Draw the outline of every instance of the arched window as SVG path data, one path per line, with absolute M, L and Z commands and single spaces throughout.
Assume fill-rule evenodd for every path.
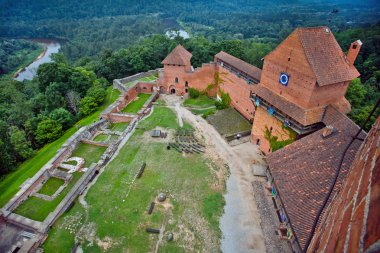
M 185 87 L 188 87 L 188 81 L 185 82 Z
M 175 83 L 178 83 L 178 77 L 175 78 Z

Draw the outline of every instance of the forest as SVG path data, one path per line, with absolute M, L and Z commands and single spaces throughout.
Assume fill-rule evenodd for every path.
M 54 141 L 79 120 L 89 115 L 103 103 L 107 88 L 114 79 L 161 67 L 161 61 L 179 42 L 193 54 L 192 63 L 194 67 L 212 61 L 214 55 L 222 50 L 256 66 L 262 67 L 262 58 L 275 47 L 298 26 L 330 25 L 343 51 L 347 50 L 351 42 L 360 38 L 364 43 L 355 65 L 361 74 L 360 78 L 354 80 L 350 85 L 346 96 L 353 108 L 349 116 L 358 124 L 363 123 L 375 102 L 380 96 L 380 24 L 377 15 L 379 8 L 375 1 L 365 1 L 353 4 L 347 4 L 342 1 L 314 1 L 312 5 L 309 1 L 285 1 L 279 0 L 270 2 L 238 0 L 233 4 L 227 1 L 177 1 L 171 0 L 163 2 L 128 1 L 132 3 L 126 7 L 123 1 L 60 1 L 53 2 L 42 0 L 32 4 L 25 0 L 18 2 L 0 0 L 0 61 L 0 75 L 14 73 L 26 59 L 23 52 L 38 51 L 38 45 L 29 41 L 13 38 L 48 38 L 58 40 L 62 45 L 62 53 L 54 55 L 54 62 L 41 65 L 34 80 L 21 82 L 14 81 L 4 75 L 0 80 L 0 176 L 17 168 L 19 164 L 32 156 L 47 143 Z M 192 35 L 187 39 L 178 36 L 171 40 L 163 34 L 168 29 L 184 29 Z M 366 130 L 371 127 L 367 123 Z

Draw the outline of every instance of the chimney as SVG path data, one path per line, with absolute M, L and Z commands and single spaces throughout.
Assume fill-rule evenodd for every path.
M 356 41 L 352 43 L 351 44 L 347 54 L 346 58 L 350 66 L 352 66 L 354 63 L 356 59 L 362 45 L 362 42 L 359 40 Z
M 335 132 L 335 130 L 333 126 L 332 125 L 328 125 L 323 129 L 322 136 L 324 138 L 325 138 L 329 136 Z

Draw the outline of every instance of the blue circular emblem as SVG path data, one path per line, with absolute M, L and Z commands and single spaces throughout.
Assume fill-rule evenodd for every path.
M 280 80 L 281 84 L 286 85 L 288 84 L 289 78 L 287 74 L 282 73 L 280 76 Z

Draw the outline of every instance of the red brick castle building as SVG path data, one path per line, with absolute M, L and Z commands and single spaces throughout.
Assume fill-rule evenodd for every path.
M 291 128 L 299 138 L 324 127 L 323 117 L 328 107 L 332 106 L 345 115 L 351 110 L 349 102 L 344 97 L 350 81 L 360 75 L 353 64 L 359 52 L 361 45 L 360 41 L 353 42 L 346 56 L 328 27 L 316 27 L 314 28 L 298 28 L 275 49 L 264 57 L 264 65 L 262 70 L 224 52 L 218 53 L 212 62 L 195 69 L 191 65 L 191 54 L 179 44 L 163 61 L 164 71 L 158 82 L 161 91 L 170 94 L 185 95 L 191 87 L 202 91 L 214 82 L 214 74 L 218 71 L 223 80 L 219 88 L 231 96 L 231 105 L 247 119 L 253 123 L 251 136 L 254 143 L 258 144 L 265 153 L 271 152 L 270 144 L 266 135 L 267 130 L 280 141 L 290 139 L 290 134 L 287 127 Z

